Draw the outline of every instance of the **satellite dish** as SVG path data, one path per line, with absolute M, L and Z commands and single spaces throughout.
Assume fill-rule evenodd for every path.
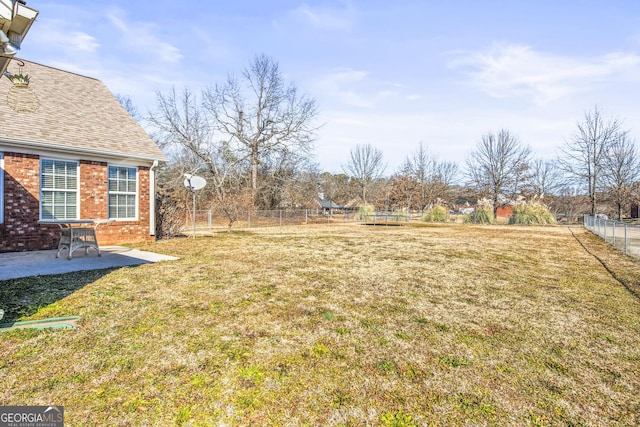
M 205 187 L 206 183 L 205 179 L 201 177 L 188 174 L 185 174 L 184 186 L 188 189 L 188 190 L 193 191 L 199 190 Z

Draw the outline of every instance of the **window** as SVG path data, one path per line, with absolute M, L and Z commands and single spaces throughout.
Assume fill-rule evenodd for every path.
M 137 168 L 131 167 L 108 166 L 108 215 L 110 219 L 124 219 L 133 220 L 137 219 Z
M 4 223 L 4 153 L 0 153 L 0 224 Z
M 78 219 L 78 162 L 58 160 L 42 159 L 41 163 L 40 186 L 41 190 L 40 205 L 41 220 L 55 220 Z

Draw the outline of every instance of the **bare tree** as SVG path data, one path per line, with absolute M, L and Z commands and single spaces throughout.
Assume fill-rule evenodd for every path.
M 140 121 L 140 115 L 137 109 L 128 95 L 124 95 L 116 94 L 115 96 L 117 100 L 125 109 L 136 121 Z
M 513 200 L 522 190 L 527 177 L 527 173 L 530 154 L 530 148 L 522 144 L 518 138 L 505 129 L 501 129 L 497 134 L 490 132 L 484 135 L 474 151 L 467 159 L 467 175 L 469 182 L 482 196 L 487 197 L 492 201 L 494 217 L 496 217 L 498 207 L 509 201 Z
M 258 171 L 259 185 L 255 197 L 256 204 L 264 209 L 291 208 L 300 208 L 303 203 L 303 199 L 317 198 L 317 179 L 314 183 L 313 174 L 317 166 L 309 158 L 293 150 L 284 149 L 279 151 L 266 154 L 261 160 Z M 315 191 L 309 191 L 312 186 Z
M 596 106 L 592 111 L 585 112 L 584 121 L 577 123 L 577 129 L 571 140 L 566 141 L 560 149 L 561 153 L 558 164 L 578 185 L 586 187 L 590 202 L 591 216 L 596 214 L 597 193 L 601 190 L 603 184 L 602 175 L 607 161 L 607 157 L 612 145 L 619 139 L 622 123 L 616 118 L 604 118 Z
M 350 157 L 347 165 L 343 167 L 346 173 L 351 175 L 355 179 L 359 185 L 361 190 L 361 196 L 364 204 L 366 204 L 367 196 L 367 191 L 376 180 L 381 177 L 387 166 L 383 163 L 383 156 L 382 152 L 369 144 L 364 145 L 358 145 L 350 151 Z
M 563 183 L 562 181 L 563 177 L 561 171 L 558 167 L 557 162 L 550 160 L 536 159 L 530 163 L 530 191 L 536 196 L 542 198 L 554 194 L 562 187 Z
M 604 165 L 603 178 L 604 184 L 611 201 L 615 206 L 618 220 L 622 219 L 622 209 L 627 206 L 637 193 L 637 182 L 640 178 L 640 161 L 637 149 L 634 141 L 629 138 L 627 132 L 620 132 L 609 148 L 607 157 Z
M 205 174 L 208 184 L 207 188 L 201 192 L 201 197 L 207 195 L 215 201 L 215 209 L 226 214 L 231 224 L 235 221 L 239 206 L 246 208 L 244 201 L 246 197 L 243 193 L 241 168 L 241 161 L 227 141 L 218 139 L 207 118 L 204 110 L 194 94 L 186 88 L 179 96 L 173 89 L 167 96 L 157 92 L 157 108 L 149 117 L 149 121 L 155 129 L 154 137 L 160 145 L 171 153 L 174 160 L 175 167 L 182 170 L 174 174 L 172 184 L 174 188 L 181 188 L 183 172 L 196 172 Z
M 439 162 L 426 148 L 421 141 L 418 147 L 412 154 L 408 156 L 393 180 L 394 186 L 392 197 L 395 202 L 403 193 L 409 210 L 412 206 L 422 209 L 439 201 L 448 199 L 451 186 L 457 174 L 457 164 L 450 162 Z
M 259 183 L 259 166 L 264 157 L 284 150 L 295 151 L 299 153 L 310 153 L 317 128 L 313 125 L 317 114 L 316 100 L 305 95 L 300 95 L 294 84 L 287 84 L 277 62 L 268 56 L 258 54 L 240 76 L 229 75 L 225 83 L 208 89 L 204 93 L 204 105 L 212 117 L 212 124 L 217 132 L 225 137 L 227 141 L 240 149 L 243 157 L 249 160 L 250 168 L 252 197 L 255 204 Z
M 399 209 L 405 208 L 411 210 L 417 205 L 421 210 L 424 206 L 421 200 L 416 201 L 416 197 L 420 195 L 419 185 L 412 172 L 412 162 L 407 158 L 401 166 L 398 172 L 389 179 L 390 186 L 389 203 L 392 208 Z
M 579 216 L 585 212 L 589 207 L 589 202 L 588 197 L 574 186 L 567 184 L 563 184 L 557 189 L 556 194 L 553 195 L 548 202 L 550 208 L 561 221 L 573 222 L 578 220 Z
M 434 167 L 434 171 L 432 183 L 434 189 L 433 191 L 434 197 L 431 201 L 431 203 L 438 199 L 450 201 L 452 189 L 452 187 L 456 181 L 458 176 L 458 164 L 454 162 L 435 162 Z

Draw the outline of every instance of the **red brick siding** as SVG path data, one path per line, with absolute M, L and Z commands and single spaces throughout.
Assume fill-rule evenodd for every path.
M 130 243 L 153 240 L 155 237 L 150 235 L 149 230 L 150 225 L 149 218 L 149 181 L 150 173 L 148 167 L 138 167 L 138 221 L 118 221 L 98 226 L 97 231 L 97 237 L 100 245 L 115 245 L 125 243 Z M 104 176 L 104 192 L 99 191 L 95 193 L 95 197 L 103 197 L 104 201 L 100 204 L 101 214 L 100 218 L 107 218 L 108 214 L 107 173 L 106 163 L 102 169 Z M 83 218 L 85 214 L 85 208 L 83 204 L 82 210 Z M 84 177 L 84 171 L 81 167 L 81 176 Z M 86 212 L 87 216 L 94 212 Z M 87 206 L 94 206 L 90 202 Z M 84 178 L 91 179 L 89 176 Z M 96 188 L 99 184 L 100 183 L 96 183 Z
M 0 252 L 8 252 L 57 248 L 60 232 L 58 225 L 39 225 L 39 209 L 40 161 L 39 156 L 19 153 L 4 152 L 4 223 L 0 225 Z M 138 167 L 139 209 L 137 221 L 119 221 L 100 225 L 97 230 L 98 241 L 100 245 L 112 245 L 152 240 L 155 238 L 149 235 L 149 167 Z M 80 219 L 105 219 L 108 215 L 107 175 L 107 163 L 87 161 L 80 161 Z
M 58 226 L 39 225 L 39 156 L 5 152 L 4 157 L 4 223 L 0 225 L 0 252 L 6 252 L 45 249 L 56 247 L 60 234 Z

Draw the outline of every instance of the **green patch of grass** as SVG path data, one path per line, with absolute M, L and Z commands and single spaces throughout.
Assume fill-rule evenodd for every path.
M 313 354 L 317 357 L 321 357 L 325 355 L 330 351 L 328 347 L 322 343 L 316 343 L 313 348 Z
M 177 409 L 175 416 L 175 424 L 179 426 L 181 426 L 185 425 L 185 423 L 191 419 L 192 410 L 192 406 L 191 405 L 187 405 L 185 406 L 181 406 L 181 407 Z
M 380 360 L 375 363 L 375 368 L 380 371 L 384 373 L 388 373 L 397 371 L 397 366 L 395 362 L 389 360 L 383 359 L 385 360 Z
M 322 312 L 322 316 L 325 320 L 332 321 L 336 319 L 336 315 L 331 311 L 327 310 Z
M 397 338 L 403 340 L 409 340 L 410 338 L 411 337 L 407 334 L 401 331 L 397 331 L 399 332 L 395 332 L 394 335 Z
M 396 411 L 388 412 L 383 413 L 380 418 L 380 425 L 386 427 L 415 427 L 419 426 L 415 422 L 412 416 L 403 412 L 401 409 Z
M 473 365 L 471 361 L 470 361 L 455 355 L 444 355 L 439 357 L 439 363 L 446 366 L 453 367 L 460 367 Z

